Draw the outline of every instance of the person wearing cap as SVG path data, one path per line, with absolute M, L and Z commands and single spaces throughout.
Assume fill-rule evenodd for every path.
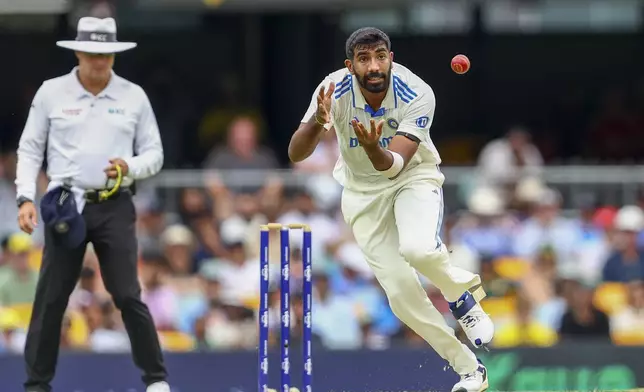
M 619 209 L 613 221 L 613 226 L 618 235 L 614 239 L 613 248 L 604 265 L 602 271 L 602 277 L 604 282 L 616 282 L 625 283 L 636 280 L 644 280 L 644 250 L 637 244 L 637 236 L 644 228 L 644 212 L 640 207 L 633 205 L 626 205 Z
M 34 298 L 34 293 L 38 278 L 38 273 L 30 269 L 29 264 L 29 257 L 33 247 L 33 242 L 30 236 L 24 233 L 18 232 L 9 236 L 7 247 L 7 265 L 0 267 L 0 306 L 10 306 L 28 304 L 32 302 Z
M 36 177 L 45 158 L 47 163 L 48 189 L 41 202 L 41 217 L 44 223 L 45 245 L 25 351 L 28 378 L 24 385 L 26 392 L 49 392 L 56 368 L 63 314 L 80 274 L 87 245 L 92 244 L 98 257 L 105 285 L 121 312 L 132 346 L 134 362 L 141 369 L 148 392 L 168 392 L 167 375 L 157 333 L 148 308 L 141 299 L 141 290 L 137 274 L 137 242 L 135 234 L 136 212 L 132 201 L 134 181 L 150 177 L 159 172 L 163 164 L 163 149 L 155 116 L 147 95 L 141 87 L 115 74 L 112 70 L 116 54 L 136 47 L 136 42 L 118 42 L 115 19 L 84 17 L 79 20 L 76 40 L 57 42 L 57 46 L 75 51 L 79 63 L 70 73 L 44 82 L 35 94 L 19 144 L 16 179 L 20 229 L 31 234 L 38 223 L 38 215 L 33 201 L 36 194 Z

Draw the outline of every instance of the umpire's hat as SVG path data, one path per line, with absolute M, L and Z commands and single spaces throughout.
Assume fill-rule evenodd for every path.
M 86 227 L 84 219 L 78 210 L 74 194 L 70 188 L 66 186 L 60 186 L 52 189 L 45 194 L 41 202 L 41 210 L 42 218 L 46 225 L 53 230 L 57 239 L 66 247 L 73 249 L 81 245 L 84 241 L 86 237 Z
M 122 52 L 136 47 L 138 45 L 133 42 L 125 42 L 117 41 L 116 35 L 117 31 L 115 19 L 111 18 L 106 18 L 102 19 L 93 17 L 83 17 L 78 21 L 77 35 L 75 40 L 65 40 L 57 42 L 57 46 L 68 49 L 81 52 L 99 54 L 108 54 Z

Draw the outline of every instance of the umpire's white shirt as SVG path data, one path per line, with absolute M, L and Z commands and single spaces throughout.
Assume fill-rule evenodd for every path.
M 124 79 L 113 73 L 107 87 L 96 96 L 84 89 L 77 77 L 77 67 L 69 74 L 45 81 L 35 95 L 19 145 L 16 177 L 17 195 L 33 199 L 36 195 L 36 179 L 45 156 L 47 160 L 47 176 L 51 180 L 50 187 L 68 181 L 76 190 L 108 188 L 107 179 L 103 171 L 109 164 L 109 158 L 122 158 L 128 163 L 129 173 L 123 182 L 123 186 L 128 186 L 135 180 L 149 177 L 159 172 L 163 163 L 163 150 L 156 119 L 147 95 L 141 87 Z

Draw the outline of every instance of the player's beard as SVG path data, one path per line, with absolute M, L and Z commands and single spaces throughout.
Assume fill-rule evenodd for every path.
M 387 90 L 390 83 L 391 72 L 390 71 L 386 73 L 369 73 L 362 76 L 358 76 L 357 79 L 361 87 L 368 91 L 372 93 L 381 93 Z M 369 79 L 377 79 L 382 77 L 382 81 L 378 83 L 369 83 Z

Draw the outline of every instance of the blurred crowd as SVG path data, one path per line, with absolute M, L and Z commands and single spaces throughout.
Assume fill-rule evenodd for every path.
M 257 346 L 257 312 L 259 296 L 259 226 L 269 222 L 309 224 L 312 229 L 314 274 L 313 330 L 316 344 L 333 349 L 383 349 L 397 344 L 423 347 L 426 343 L 397 320 L 339 212 L 340 188 L 328 177 L 339 153 L 334 134 L 328 133 L 310 158 L 292 167 L 292 172 L 303 174 L 309 179 L 304 186 L 289 186 L 279 177 L 266 176 L 256 187 L 229 186 L 219 174 L 222 169 L 278 169 L 276 153 L 259 143 L 257 124 L 246 116 L 231 121 L 225 143 L 211 152 L 204 164 L 203 187 L 181 189 L 175 198 L 141 188 L 136 197 L 141 294 L 149 307 L 166 351 L 251 350 Z M 482 303 L 497 325 L 495 347 L 550 346 L 560 341 L 590 339 L 610 341 L 616 344 L 644 344 L 644 197 L 639 205 L 610 206 L 591 201 L 577 210 L 567 210 L 561 193 L 541 180 L 543 159 L 524 128 L 514 127 L 503 137 L 488 143 L 479 155 L 477 181 L 465 195 L 465 208 L 447 212 L 441 234 L 450 251 L 452 263 L 481 274 L 488 296 Z M 15 154 L 7 152 L 0 158 L 0 233 L 3 237 L 0 264 L 0 352 L 22 353 L 42 252 L 42 226 L 31 237 L 17 231 L 14 187 Z M 71 297 L 63 324 L 61 345 L 62 349 L 119 352 L 131 349 L 120 315 L 102 283 L 100 264 L 90 244 L 77 287 Z M 302 234 L 294 230 L 291 235 L 292 342 L 298 342 L 302 324 Z M 272 344 L 279 343 L 279 233 L 271 233 L 271 265 L 270 320 Z M 420 278 L 431 300 L 465 341 L 441 294 L 425 276 Z M 41 192 L 47 182 L 43 175 L 40 180 Z

